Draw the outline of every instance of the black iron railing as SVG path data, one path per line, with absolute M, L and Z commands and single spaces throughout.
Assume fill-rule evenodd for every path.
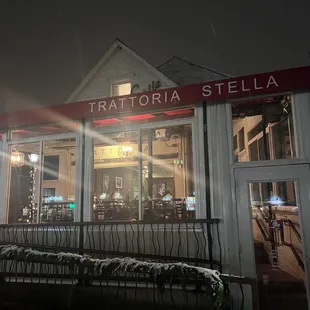
M 142 260 L 154 260 L 164 262 L 186 262 L 201 266 L 207 266 L 221 270 L 222 262 L 221 254 L 215 257 L 214 248 L 220 246 L 220 237 L 218 229 L 219 220 L 215 219 L 208 220 L 174 221 L 135 221 L 68 223 L 17 224 L 0 225 L 0 244 L 13 244 L 23 246 L 28 246 L 34 249 L 55 252 L 61 251 L 75 253 L 88 254 L 98 258 L 125 257 L 129 256 Z
M 46 252 L 41 252 L 17 246 L 0 246 L 0 284 L 2 291 L 7 290 L 11 293 L 18 287 L 21 293 L 13 297 L 15 301 L 24 291 L 33 306 L 33 300 L 37 301 L 45 297 L 42 301 L 46 303 L 46 295 L 51 296 L 52 290 L 50 284 L 64 285 L 58 291 L 65 297 L 72 308 L 83 305 L 89 308 L 98 305 L 107 309 L 114 309 L 123 306 L 132 306 L 138 309 L 147 307 L 154 310 L 160 307 L 166 309 L 232 309 L 232 297 L 230 293 L 230 283 L 238 284 L 242 293 L 239 307 L 233 309 L 244 309 L 244 301 L 243 286 L 251 285 L 253 297 L 253 309 L 258 309 L 258 294 L 255 280 L 247 278 L 226 275 L 222 275 L 217 271 L 180 263 L 161 263 L 145 262 L 130 258 L 95 259 L 91 257 L 61 253 L 53 254 Z M 32 292 L 30 287 L 25 287 L 26 282 L 32 284 Z M 59 296 L 55 296 L 53 303 L 60 300 Z M 25 286 L 11 286 L 12 284 L 23 284 Z M 4 285 L 11 282 L 9 286 Z M 64 296 L 64 291 L 68 293 Z
M 285 233 L 284 226 L 286 226 L 290 227 L 290 229 L 295 235 L 298 241 L 301 243 L 301 237 L 300 233 L 299 233 L 291 220 L 284 219 L 282 220 L 283 224 L 279 226 L 281 227 L 279 229 L 280 233 L 281 243 L 285 246 L 289 247 L 297 262 L 300 267 L 303 271 L 305 270 L 304 263 L 295 247 L 292 243 L 286 241 L 285 238 Z
M 297 225 L 290 220 L 291 219 L 282 218 L 278 221 L 278 225 L 273 227 L 272 231 L 274 234 L 279 233 L 281 245 L 288 247 L 291 251 L 301 269 L 304 271 L 304 263 L 298 252 L 295 245 L 290 242 L 287 242 L 285 236 L 285 231 L 284 227 L 286 226 L 289 227 L 291 232 L 293 232 L 294 236 L 295 236 L 297 241 L 301 244 L 302 242 L 301 235 L 299 231 L 297 229 L 295 225 Z M 261 212 L 258 213 L 262 216 L 261 220 L 258 216 L 253 216 L 253 218 L 252 218 L 256 223 L 264 239 L 264 240 L 269 242 L 271 241 L 270 234 L 267 230 L 265 225 L 268 225 L 268 229 L 269 227 L 269 219 Z

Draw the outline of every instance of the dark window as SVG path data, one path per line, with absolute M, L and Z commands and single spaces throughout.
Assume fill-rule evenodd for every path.
M 260 160 L 266 160 L 265 156 L 265 152 L 264 139 L 262 136 L 259 140 L 258 138 L 258 153 L 259 151 L 258 158 Z
M 234 150 L 235 152 L 238 148 L 237 135 L 235 135 L 233 139 Z
M 249 141 L 259 134 L 261 131 L 262 133 L 263 128 L 263 124 L 264 123 L 260 122 L 248 132 L 248 139 Z
M 252 191 L 252 199 L 255 201 L 259 201 L 261 200 L 260 191 L 259 183 L 253 183 L 252 186 L 253 186 Z
M 52 156 L 44 156 L 44 169 L 43 180 L 58 180 L 59 168 L 59 155 L 54 155 Z
M 274 144 L 274 153 L 275 151 L 274 158 L 276 159 L 289 158 L 293 155 L 295 154 L 291 154 L 289 127 L 288 121 L 287 119 L 284 121 L 280 122 L 276 124 L 272 127 L 273 132 Z
M 238 136 L 239 146 L 239 150 L 240 152 L 244 150 L 245 148 L 244 130 L 244 127 L 239 131 Z
M 55 188 L 43 188 L 43 198 L 54 197 L 56 195 Z
M 250 144 L 249 147 L 249 153 L 250 161 L 257 161 L 259 160 L 258 149 L 258 144 L 256 139 L 255 141 Z

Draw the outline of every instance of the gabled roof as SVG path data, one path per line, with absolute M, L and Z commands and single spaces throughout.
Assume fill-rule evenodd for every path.
M 187 85 L 205 82 L 208 81 L 217 80 L 230 77 L 228 75 L 217 72 L 217 71 L 200 66 L 176 56 L 175 56 L 170 59 L 158 67 L 156 68 L 174 82 L 178 85 Z
M 99 74 L 101 70 L 108 62 L 110 58 L 114 53 L 115 51 L 119 50 L 123 50 L 145 66 L 156 76 L 160 79 L 165 82 L 168 87 L 173 87 L 177 85 L 145 60 L 145 59 L 118 39 L 116 39 L 105 54 L 86 76 L 78 86 L 69 97 L 66 101 L 66 103 L 70 102 L 75 101 L 76 97 L 83 92 L 83 91 L 95 77 Z

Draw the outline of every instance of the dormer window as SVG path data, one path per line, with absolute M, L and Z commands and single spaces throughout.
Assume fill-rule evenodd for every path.
M 131 92 L 131 83 L 121 83 L 117 84 L 114 84 L 113 87 L 113 96 L 118 96 L 129 95 Z

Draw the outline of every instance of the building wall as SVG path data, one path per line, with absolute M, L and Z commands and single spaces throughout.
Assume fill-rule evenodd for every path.
M 113 83 L 125 83 L 130 82 L 133 86 L 137 84 L 139 86 L 135 88 L 135 92 L 141 92 L 144 90 L 148 90 L 149 85 L 151 85 L 153 81 L 155 82 L 159 81 L 162 89 L 173 86 L 166 81 L 157 75 L 141 62 L 136 59 L 123 50 L 116 50 L 111 56 L 107 64 L 86 84 L 84 88 L 78 96 L 76 96 L 75 100 L 81 101 L 90 99 L 111 97 L 112 95 Z

